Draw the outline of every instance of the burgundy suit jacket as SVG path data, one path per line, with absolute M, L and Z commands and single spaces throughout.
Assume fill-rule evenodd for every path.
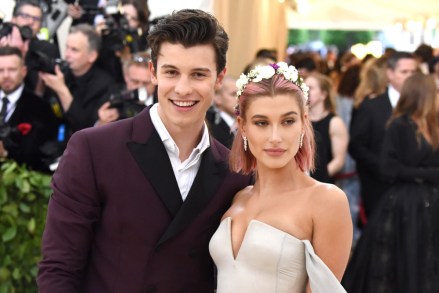
M 168 155 L 150 119 L 148 108 L 135 117 L 112 123 L 106 126 L 82 130 L 73 135 L 53 178 L 53 194 L 49 203 L 46 226 L 43 237 L 42 250 L 43 258 L 39 265 L 37 281 L 40 292 L 79 292 L 83 293 L 116 292 L 130 293 L 145 292 L 212 292 L 214 287 L 214 267 L 208 251 L 208 243 L 236 192 L 250 184 L 250 178 L 229 172 L 227 163 L 228 149 L 212 138 L 211 145 L 203 154 L 200 168 L 188 195 L 183 203 Z

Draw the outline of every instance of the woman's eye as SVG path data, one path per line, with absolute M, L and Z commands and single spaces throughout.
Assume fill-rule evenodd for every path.
M 266 121 L 255 121 L 254 124 L 258 126 L 264 126 L 268 124 Z
M 285 126 L 286 125 L 290 125 L 294 124 L 295 120 L 293 119 L 288 119 L 284 121 Z

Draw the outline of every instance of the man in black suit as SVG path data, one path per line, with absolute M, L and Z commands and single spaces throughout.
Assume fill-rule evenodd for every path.
M 0 54 L 0 143 L 0 157 L 6 157 L 14 159 L 19 163 L 24 163 L 35 170 L 44 171 L 49 171 L 43 162 L 43 155 L 41 151 L 41 147 L 45 142 L 56 139 L 57 129 L 55 119 L 49 104 L 44 101 L 25 88 L 23 81 L 26 75 L 26 69 L 21 52 L 18 48 L 12 47 L 0 47 Z
M 412 54 L 405 52 L 397 52 L 390 56 L 387 62 L 387 70 L 386 72 L 389 83 L 388 87 L 385 93 L 372 99 L 367 99 L 363 102 L 353 118 L 350 129 L 350 138 L 349 151 L 351 155 L 356 161 L 361 184 L 361 195 L 367 217 L 373 212 L 373 211 L 382 194 L 387 190 L 389 184 L 382 180 L 379 170 L 379 159 L 387 121 L 390 117 L 393 109 L 396 105 L 399 99 L 400 91 L 406 78 L 417 71 L 417 63 Z
M 220 89 L 215 94 L 214 101 L 214 105 L 210 107 L 206 115 L 206 119 L 208 123 L 209 129 L 214 137 L 224 145 L 230 149 L 232 145 L 234 137 L 235 121 L 235 117 L 234 108 L 237 102 L 236 99 L 236 93 L 237 89 L 235 84 L 237 80 L 229 76 L 226 76 Z
M 25 82 L 27 88 L 33 91 L 38 95 L 42 96 L 45 90 L 42 83 L 39 79 L 37 70 L 33 66 L 35 55 L 31 52 L 40 52 L 52 59 L 59 58 L 60 56 L 59 50 L 56 45 L 45 40 L 40 40 L 37 36 L 41 28 L 44 15 L 43 16 L 43 11 L 38 0 L 19 0 L 15 6 L 13 12 L 13 16 L 10 22 L 20 27 L 28 26 L 31 30 L 32 33 L 27 52 L 22 52 L 26 54 L 26 60 L 25 62 L 28 69 Z

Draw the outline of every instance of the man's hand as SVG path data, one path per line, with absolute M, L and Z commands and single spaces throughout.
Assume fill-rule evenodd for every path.
M 65 83 L 64 75 L 57 64 L 55 67 L 55 74 L 53 74 L 42 72 L 39 73 L 39 77 L 43 80 L 44 84 L 53 90 L 57 94 L 59 98 L 64 111 L 68 111 L 69 108 L 73 100 L 73 98 L 68 88 Z
M 0 157 L 2 158 L 6 158 L 8 156 L 8 152 L 4 147 L 3 143 L 0 139 Z
M 29 48 L 29 40 L 24 41 L 22 38 L 18 27 L 14 25 L 12 28 L 12 32 L 8 35 L 4 36 L 0 39 L 0 47 L 10 46 L 11 47 L 17 47 L 22 53 L 23 58 L 26 54 Z
M 68 15 L 72 17 L 74 19 L 79 19 L 82 15 L 82 8 L 77 4 L 69 4 L 68 7 Z
M 118 110 L 114 108 L 110 108 L 110 102 L 107 101 L 99 108 L 98 113 L 99 121 L 98 119 L 97 125 L 103 125 L 116 120 L 119 118 L 119 112 Z

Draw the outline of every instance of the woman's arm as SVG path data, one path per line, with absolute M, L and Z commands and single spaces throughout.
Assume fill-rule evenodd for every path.
M 313 229 L 312 244 L 315 252 L 334 274 L 340 282 L 347 265 L 351 249 L 353 233 L 352 222 L 347 198 L 344 192 L 334 185 L 329 184 L 325 184 L 320 187 L 316 188 L 313 202 L 314 209 L 312 213 L 313 215 Z
M 329 129 L 329 133 L 331 142 L 332 152 L 332 160 L 328 163 L 327 167 L 329 176 L 332 177 L 342 169 L 344 165 L 346 156 L 349 139 L 348 131 L 343 121 L 340 117 L 336 116 L 331 119 Z

